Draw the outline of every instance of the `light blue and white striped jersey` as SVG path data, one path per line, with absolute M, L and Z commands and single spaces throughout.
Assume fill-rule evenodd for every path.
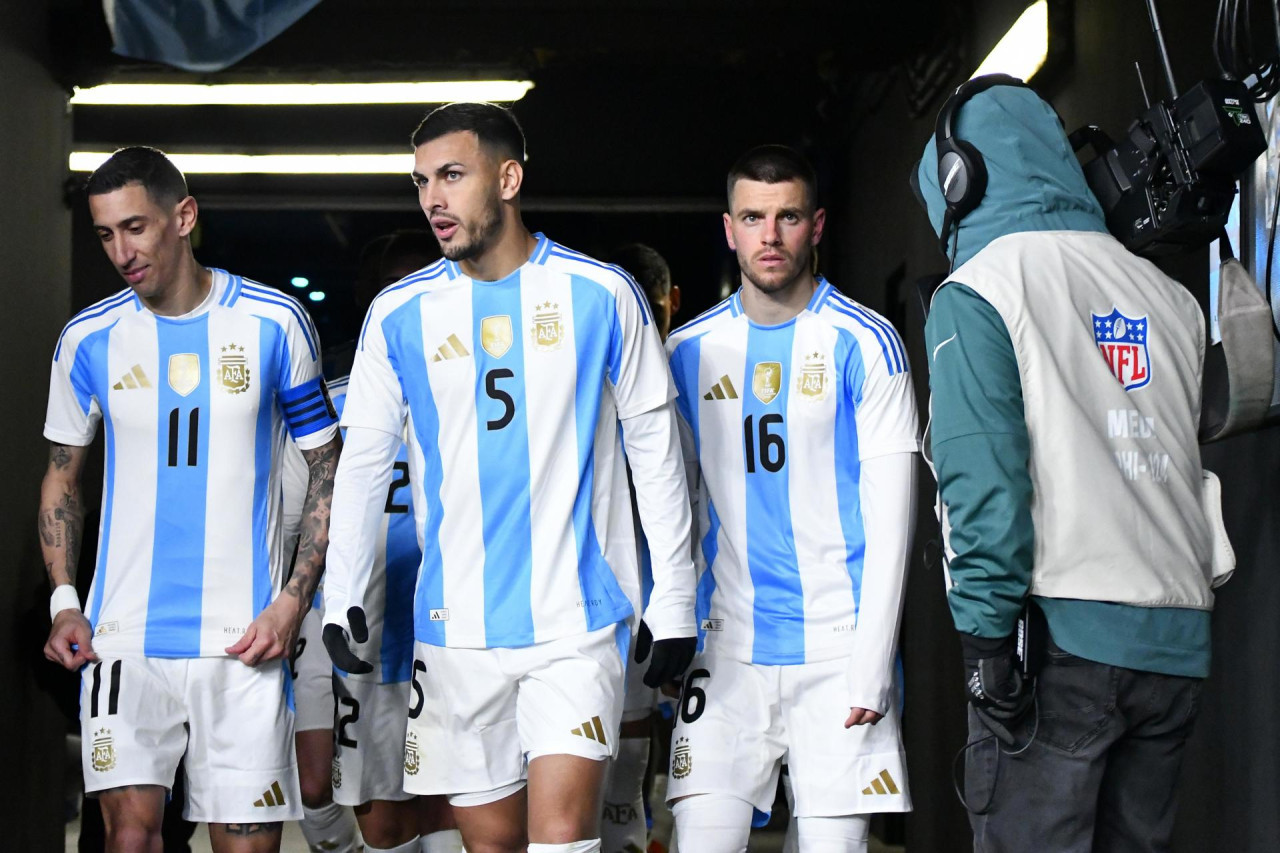
M 677 406 L 687 460 L 700 466 L 695 527 L 700 647 L 755 663 L 774 665 L 819 661 L 850 654 L 859 605 L 865 540 L 859 490 L 860 461 L 880 455 L 918 451 L 917 413 L 903 343 L 887 320 L 844 296 L 821 277 L 810 303 L 796 318 L 775 326 L 759 326 L 744 314 L 740 291 L 671 334 L 666 343 L 679 396 Z
M 280 589 L 283 577 L 281 462 L 287 432 L 301 448 L 315 448 L 333 439 L 337 423 L 319 372 L 319 342 L 309 317 L 294 298 L 221 270 L 212 270 L 212 291 L 199 308 L 184 317 L 157 317 L 128 288 L 78 313 L 64 329 L 54 354 L 44 435 L 52 442 L 80 446 L 91 443 L 100 420 L 106 425 L 102 516 L 95 574 L 85 609 L 94 630 L 94 649 L 101 654 L 178 658 L 222 656 Z
M 495 282 L 472 281 L 456 263 L 443 260 L 382 291 L 367 315 L 348 389 L 343 425 L 399 434 L 407 421 L 413 503 L 422 534 L 423 558 L 415 599 L 415 635 L 420 642 L 453 647 L 520 647 L 599 629 L 631 616 L 639 601 L 636 543 L 618 421 L 663 406 L 675 393 L 643 293 L 627 274 L 538 236 L 529 260 L 512 274 Z
M 347 674 L 350 679 L 394 683 L 409 681 L 412 675 L 414 638 L 413 623 L 413 596 L 422 558 L 414 519 L 407 446 L 402 444 L 396 455 L 391 479 L 385 493 L 371 497 L 384 502 L 384 512 L 377 538 L 373 570 L 365 591 L 363 607 L 369 633 L 368 641 L 357 648 L 358 655 L 374 666 L 372 674 Z M 331 397 L 340 417 L 345 406 L 348 378 L 342 377 L 329 383 Z

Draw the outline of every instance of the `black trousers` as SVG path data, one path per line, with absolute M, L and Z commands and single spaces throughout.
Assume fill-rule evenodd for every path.
M 1196 718 L 1201 681 L 1104 665 L 1079 658 L 1050 644 L 1036 687 L 1036 709 L 1015 727 L 1013 746 L 998 742 L 970 708 L 969 713 L 969 748 L 966 753 L 965 792 L 977 853 L 1120 853 L 1157 853 L 1171 850 L 1175 808 L 1175 792 L 1185 745 Z

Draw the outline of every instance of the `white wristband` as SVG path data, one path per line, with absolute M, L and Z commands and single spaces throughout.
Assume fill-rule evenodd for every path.
M 63 584 L 56 587 L 50 598 L 50 612 L 51 622 L 61 610 L 70 609 L 81 611 L 81 605 L 75 587 L 69 584 Z

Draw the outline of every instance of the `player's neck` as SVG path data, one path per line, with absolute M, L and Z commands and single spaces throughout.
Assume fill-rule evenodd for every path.
M 767 292 L 759 288 L 744 275 L 742 279 L 742 300 L 743 310 L 752 322 L 762 325 L 775 325 L 783 323 L 797 316 L 809 303 L 817 286 L 817 282 L 813 275 L 806 271 L 785 286 L 772 292 Z
M 213 276 L 211 271 L 198 264 L 192 255 L 188 253 L 181 264 L 177 274 L 168 286 L 149 296 L 139 296 L 144 305 L 153 313 L 160 316 L 178 317 L 189 313 L 201 305 L 208 296 L 212 287 Z
M 529 260 L 537 241 L 527 229 L 517 214 L 513 219 L 507 219 L 498 238 L 483 253 L 458 263 L 464 274 L 476 281 L 496 281 L 509 276 Z

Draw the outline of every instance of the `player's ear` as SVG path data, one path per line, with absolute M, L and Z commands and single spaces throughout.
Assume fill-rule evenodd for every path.
M 188 236 L 194 228 L 198 217 L 198 206 L 196 200 L 193 196 L 187 196 L 178 203 L 175 209 L 175 214 L 178 221 L 178 236 L 183 237 Z
M 821 239 L 824 231 L 825 223 L 825 208 L 818 208 L 814 213 L 813 219 L 814 221 L 814 228 L 811 240 L 811 245 L 817 246 Z
M 500 189 L 501 198 L 505 201 L 511 201 L 519 195 L 523 179 L 523 166 L 516 160 L 510 159 L 503 162 L 499 167 Z
M 681 295 L 679 285 L 672 284 L 669 291 L 668 298 L 668 302 L 670 315 L 674 317 L 678 313 L 681 302 Z
M 731 226 L 731 214 L 727 212 L 723 214 L 723 222 L 726 240 L 729 248 L 732 250 L 736 251 L 736 247 Z

